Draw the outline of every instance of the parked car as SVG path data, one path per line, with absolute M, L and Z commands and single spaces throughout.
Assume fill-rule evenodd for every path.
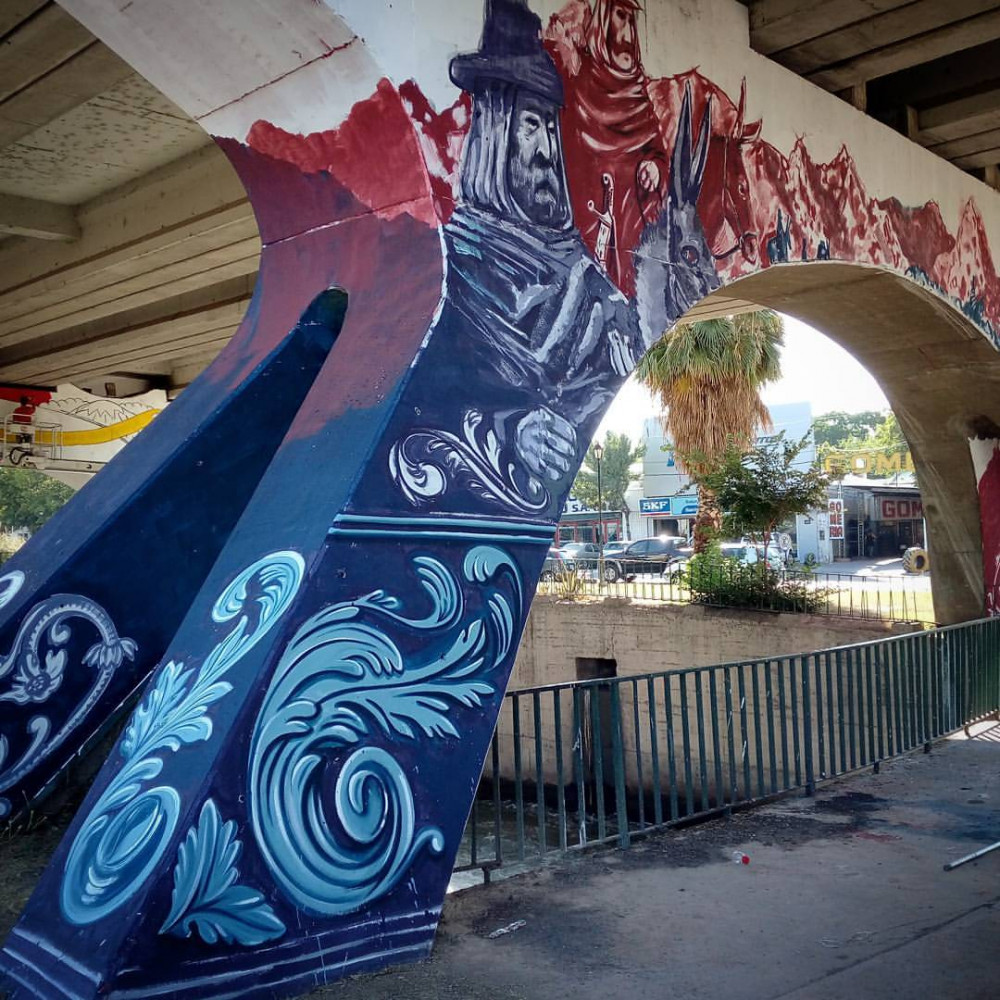
M 723 558 L 736 560 L 744 565 L 754 565 L 760 563 L 764 558 L 764 544 L 741 541 L 739 542 L 726 542 L 721 544 L 720 548 Z M 785 567 L 785 555 L 778 546 L 772 544 L 767 546 L 767 562 L 770 569 L 781 570 Z
M 550 547 L 546 556 L 540 576 L 540 581 L 545 582 L 551 582 L 558 576 L 570 570 L 569 569 L 559 550 L 554 547 Z
M 613 541 L 605 544 L 603 552 L 605 559 L 619 556 L 631 543 L 627 541 Z
M 604 569 L 604 579 L 609 582 L 630 577 L 638 573 L 663 573 L 688 556 L 689 552 L 684 538 L 669 536 L 659 536 L 654 538 L 642 539 L 631 543 L 617 556 L 609 557 L 605 554 Z
M 600 554 L 600 546 L 595 543 L 587 542 L 569 542 L 560 547 L 559 552 L 569 569 L 587 569 L 596 567 Z

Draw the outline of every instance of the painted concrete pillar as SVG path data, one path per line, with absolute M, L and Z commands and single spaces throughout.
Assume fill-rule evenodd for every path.
M 979 496 L 983 546 L 983 568 L 986 594 L 985 598 L 987 615 L 994 616 L 1000 613 L 1000 438 L 971 438 L 969 444 L 975 469 Z

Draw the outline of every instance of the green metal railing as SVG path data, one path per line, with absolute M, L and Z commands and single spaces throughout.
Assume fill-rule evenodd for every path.
M 811 793 L 816 783 L 906 753 L 1000 710 L 1000 619 L 996 618 L 811 653 L 636 676 L 592 680 L 511 691 L 506 695 L 455 871 L 493 868 L 600 843 L 628 846 L 633 837 L 801 788 Z
M 598 581 L 596 572 L 587 570 L 555 577 L 540 582 L 537 593 L 552 596 L 601 596 L 620 599 L 634 599 L 678 604 L 699 603 L 714 606 L 913 623 L 936 624 L 929 578 L 912 576 L 864 576 L 817 571 L 773 570 L 762 564 L 751 566 L 728 562 L 718 566 L 701 567 L 696 575 L 698 586 L 692 587 L 688 572 L 682 569 L 667 570 L 661 573 L 643 572 L 642 564 L 621 564 L 624 573 L 612 580 Z

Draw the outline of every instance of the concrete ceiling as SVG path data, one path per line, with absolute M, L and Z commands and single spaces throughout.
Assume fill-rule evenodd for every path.
M 48 386 L 69 380 L 103 393 L 108 383 L 135 389 L 150 383 L 169 388 L 181 387 L 197 374 L 230 338 L 247 306 L 257 271 L 260 238 L 241 184 L 208 135 L 190 118 L 51 0 L 3 0 L 0 4 L 0 382 Z
M 750 10 L 751 43 L 754 49 L 861 109 L 995 187 L 1000 187 L 1000 6 L 997 0 L 742 0 Z

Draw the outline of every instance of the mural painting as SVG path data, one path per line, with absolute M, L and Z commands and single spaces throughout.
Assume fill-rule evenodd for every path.
M 93 707 L 104 674 L 126 671 L 133 688 L 152 670 L 152 679 L 0 956 L 11 997 L 112 998 L 288 996 L 343 975 L 426 956 L 538 574 L 575 473 L 607 406 L 643 353 L 682 314 L 715 288 L 759 268 L 800 260 L 851 259 L 894 269 L 949 300 L 995 340 L 1000 288 L 972 201 L 952 237 L 932 204 L 916 210 L 868 198 L 846 149 L 831 164 L 814 164 L 802 143 L 785 156 L 765 141 L 746 86 L 735 103 L 696 70 L 657 80 L 645 74 L 638 0 L 572 0 L 545 24 L 524 0 L 486 0 L 480 47 L 450 58 L 454 103 L 438 111 L 416 81 L 380 81 L 374 93 L 324 131 L 300 135 L 261 119 L 242 140 L 219 139 L 255 204 L 265 249 L 255 306 L 226 356 L 189 393 L 229 390 L 260 362 L 261 346 L 299 335 L 313 344 L 307 374 L 293 380 L 286 416 L 255 466 L 240 466 L 246 489 L 215 533 L 217 545 L 170 595 L 169 629 L 141 635 L 142 610 L 116 595 L 20 595 L 39 556 L 27 551 L 0 582 L 1 636 L 12 636 L 0 676 L 13 675 L 8 701 L 20 708 L 58 696 L 63 718 L 110 716 L 109 699 Z M 80 745 L 81 733 L 27 710 L 0 719 L 23 761 L 54 732 L 65 747 Z M 96 629 L 67 657 L 71 614 Z M 155 425 L 192 419 L 186 393 Z

